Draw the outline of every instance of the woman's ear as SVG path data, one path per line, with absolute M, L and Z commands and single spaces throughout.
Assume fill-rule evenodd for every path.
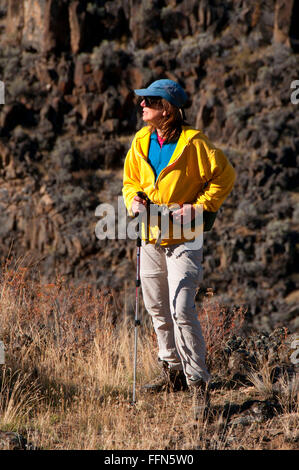
M 168 115 L 167 111 L 165 109 L 162 114 L 163 116 L 164 117 Z

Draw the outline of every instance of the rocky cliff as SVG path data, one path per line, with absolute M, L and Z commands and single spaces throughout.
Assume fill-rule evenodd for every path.
M 2 261 L 12 254 L 18 257 L 27 255 L 27 261 L 34 264 L 45 283 L 59 273 L 67 279 L 97 286 L 111 286 L 126 294 L 134 284 L 134 262 L 135 242 L 128 240 L 97 240 L 94 231 L 97 220 L 94 209 L 103 202 L 112 202 L 117 208 L 117 197 L 121 194 L 123 161 L 134 133 L 142 124 L 137 112 L 133 89 L 145 86 L 153 80 L 166 77 L 179 81 L 185 88 L 190 98 L 186 112 L 188 121 L 201 129 L 226 152 L 238 175 L 234 190 L 221 209 L 213 231 L 206 235 L 204 260 L 205 280 L 201 292 L 210 287 L 226 306 L 247 305 L 249 322 L 259 329 L 269 330 L 278 325 L 288 326 L 291 330 L 299 327 L 297 302 L 299 297 L 298 252 L 299 241 L 298 230 L 299 201 L 298 190 L 299 117 L 296 90 L 290 87 L 299 77 L 299 53 L 298 3 L 293 0 L 225 0 L 116 0 L 112 1 L 32 0 L 0 0 L 0 78 L 5 84 L 5 105 L 0 105 L 0 246 Z

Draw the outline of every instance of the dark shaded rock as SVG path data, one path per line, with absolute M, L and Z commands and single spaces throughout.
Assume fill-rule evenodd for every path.
M 130 5 L 131 12 L 134 11 L 134 15 L 130 14 L 129 27 L 136 47 L 143 48 L 150 46 L 152 42 L 152 35 L 155 30 L 155 39 L 156 43 L 162 36 L 161 31 L 160 8 L 162 7 L 162 2 L 159 0 L 144 0 L 141 2 L 137 0 L 131 0 Z
M 295 15 L 295 10 L 294 6 L 295 2 L 293 0 L 289 1 L 283 0 L 277 0 L 275 4 L 275 11 L 274 30 L 273 35 L 274 41 L 285 44 L 290 46 L 290 31 L 294 13 Z
M 1 130 L 2 136 L 9 134 L 16 126 L 21 125 L 25 127 L 32 127 L 36 125 L 36 120 L 34 110 L 30 109 L 21 103 L 16 103 L 5 108 L 7 109 L 2 117 L 2 128 Z
M 20 434 L 16 432 L 4 431 L 0 431 L 0 449 L 3 450 L 26 450 L 26 448 L 27 440 Z
M 237 413 L 240 415 L 230 420 L 229 424 L 235 426 L 239 425 L 246 426 L 252 423 L 260 423 L 272 418 L 277 414 L 277 410 L 281 408 L 277 402 L 268 400 L 264 401 L 250 400 L 245 402 L 239 407 L 235 407 L 235 408 L 231 406 L 230 411 L 231 411 L 230 415 Z

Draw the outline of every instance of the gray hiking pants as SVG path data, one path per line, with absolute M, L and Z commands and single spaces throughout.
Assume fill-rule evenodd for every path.
M 208 381 L 210 376 L 205 363 L 205 344 L 194 301 L 197 289 L 202 278 L 202 249 L 193 250 L 183 243 L 166 247 L 157 247 L 152 244 L 143 245 L 141 251 L 141 283 L 145 308 L 151 316 L 157 337 L 159 352 L 159 359 L 168 363 L 170 368 L 183 369 L 187 380 L 192 376 Z

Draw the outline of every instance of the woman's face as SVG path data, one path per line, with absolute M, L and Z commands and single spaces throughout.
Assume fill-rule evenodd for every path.
M 161 122 L 161 118 L 165 116 L 167 114 L 166 113 L 163 109 L 160 99 L 156 97 L 144 97 L 139 105 L 142 107 L 143 112 L 142 113 L 142 117 L 144 121 L 154 126 Z

